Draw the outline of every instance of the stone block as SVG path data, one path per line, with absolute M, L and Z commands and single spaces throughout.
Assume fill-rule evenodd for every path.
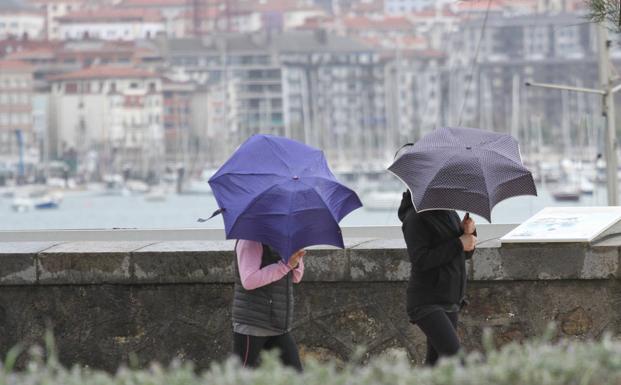
M 38 254 L 37 261 L 39 276 L 37 281 L 41 284 L 88 284 L 111 283 L 130 283 L 130 252 L 150 244 L 147 242 L 70 242 L 51 247 Z
M 234 282 L 234 241 L 175 241 L 155 243 L 131 252 L 131 258 L 133 265 L 133 278 L 140 283 L 169 283 Z
M 617 247 L 608 247 L 590 248 L 588 244 L 578 243 L 542 243 L 538 244 L 506 244 L 499 248 L 482 248 L 477 250 L 473 259 L 473 280 L 552 280 L 575 279 L 607 279 L 618 276 L 619 266 L 619 253 Z
M 36 261 L 36 257 L 38 253 L 55 245 L 57 243 L 47 242 L 5 242 L 0 244 L 0 285 L 24 285 L 35 284 L 37 279 Z
M 377 282 L 388 281 L 403 281 L 409 279 L 410 269 L 410 263 L 408 253 L 403 247 L 403 240 L 373 240 L 357 246 L 349 250 L 350 269 L 351 279 L 354 281 L 373 281 Z
M 307 248 L 307 253 L 304 257 L 304 265 L 305 267 L 303 280 L 306 282 L 330 282 L 345 281 L 349 280 L 349 262 L 347 256 L 347 250 L 337 248 L 319 247 Z

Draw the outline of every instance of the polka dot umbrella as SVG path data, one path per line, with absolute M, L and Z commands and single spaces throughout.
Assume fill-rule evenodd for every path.
M 491 212 L 493 207 L 504 199 L 522 195 L 538 195 L 531 172 L 523 165 L 517 140 L 510 135 L 472 128 L 456 128 L 448 127 L 435 130 L 404 150 L 388 169 L 405 183 L 411 192 L 413 204 L 417 211 L 440 209 L 452 209 L 475 213 L 491 222 Z

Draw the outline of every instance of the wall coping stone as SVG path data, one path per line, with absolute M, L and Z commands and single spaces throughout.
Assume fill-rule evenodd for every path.
M 232 283 L 234 275 L 233 253 L 234 241 L 185 241 L 95 241 L 73 242 L 0 242 L 0 286 L 21 285 L 147 284 L 162 283 Z M 470 281 L 558 280 L 596 280 L 621 278 L 621 237 L 613 237 L 593 244 L 579 243 L 536 243 L 502 244 L 496 238 L 480 244 L 473 258 L 467 265 Z M 315 246 L 307 248 L 305 282 L 387 282 L 408 280 L 410 265 L 403 239 L 346 238 L 344 249 L 327 246 Z

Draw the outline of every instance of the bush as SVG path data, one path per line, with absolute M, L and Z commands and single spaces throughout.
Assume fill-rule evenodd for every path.
M 512 343 L 499 350 L 489 348 L 491 339 L 487 337 L 485 354 L 473 353 L 465 357 L 443 360 L 434 368 L 412 367 L 407 357 L 398 354 L 371 360 L 367 365 L 348 364 L 338 369 L 335 363 L 306 362 L 304 373 L 300 374 L 279 364 L 275 355 L 264 355 L 262 367 L 256 370 L 243 369 L 235 359 L 215 364 L 206 372 L 198 375 L 191 365 L 175 363 L 168 368 L 153 363 L 149 369 L 135 369 L 121 368 L 115 375 L 82 367 L 66 369 L 59 365 L 53 354 L 44 362 L 41 349 L 33 351 L 27 369 L 18 373 L 11 369 L 17 355 L 17 350 L 10 352 L 0 371 L 0 384 L 25 385 L 192 385 L 286 385 L 294 384 L 317 385 L 445 385 L 453 384 L 474 385 L 621 385 L 621 342 L 606 335 L 601 341 L 580 342 L 576 341 L 562 341 L 552 345 L 547 339 L 533 340 L 523 344 Z M 52 345 L 48 339 L 48 348 Z

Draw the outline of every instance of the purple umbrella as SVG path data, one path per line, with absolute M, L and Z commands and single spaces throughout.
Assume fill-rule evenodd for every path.
M 517 140 L 509 135 L 479 129 L 465 128 L 440 128 L 430 133 L 405 150 L 388 169 L 403 181 L 411 191 L 413 204 L 417 211 L 437 209 L 453 209 L 476 213 L 491 222 L 491 210 L 496 204 L 505 199 L 521 195 L 537 195 L 536 189 L 531 172 L 522 163 Z
M 295 251 L 307 246 L 322 244 L 344 247 L 339 221 L 353 210 L 362 206 L 358 197 L 353 191 L 339 183 L 328 167 L 322 151 L 293 140 L 269 135 L 254 135 L 241 145 L 226 163 L 208 180 L 223 215 L 227 239 L 247 239 L 264 243 L 275 249 L 286 262 Z

